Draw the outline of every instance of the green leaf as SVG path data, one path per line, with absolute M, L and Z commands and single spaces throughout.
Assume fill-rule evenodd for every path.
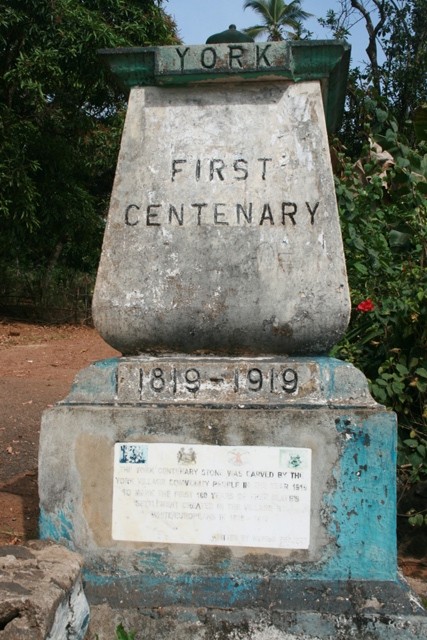
M 381 403 L 386 403 L 387 399 L 387 395 L 383 389 L 375 385 L 371 385 L 371 391 L 376 400 Z
M 393 382 L 391 386 L 394 393 L 398 396 L 404 392 L 404 386 L 402 383 L 398 382 Z
M 425 445 L 421 444 L 417 446 L 417 452 L 423 457 L 425 458 L 426 456 L 426 449 Z
M 396 365 L 396 370 L 401 374 L 405 376 L 408 375 L 409 372 L 407 368 L 403 365 L 399 363 L 397 364 Z
M 405 445 L 413 449 L 415 449 L 418 445 L 418 440 L 414 439 L 407 439 L 402 442 L 405 444 Z
M 379 378 L 376 380 L 376 384 L 383 387 L 387 386 L 387 382 L 383 379 Z
M 418 513 L 408 518 L 408 521 L 411 526 L 415 527 L 422 526 L 424 523 L 424 517 L 423 515 Z
M 377 117 L 378 122 L 382 123 L 386 121 L 388 116 L 388 112 L 377 108 L 375 111 L 376 119 Z
M 423 464 L 424 460 L 423 459 L 418 453 L 414 452 L 408 455 L 408 459 L 414 468 L 414 469 L 418 469 L 419 466 Z
M 354 265 L 354 267 L 357 271 L 363 275 L 367 275 L 368 273 L 368 271 L 366 267 L 363 263 L 357 262 Z
M 421 368 L 417 368 L 415 371 L 416 374 L 424 378 L 427 378 L 427 370 L 423 367 L 419 367 Z
M 120 623 L 116 629 L 116 639 L 119 640 L 134 640 L 135 638 L 135 632 L 126 632 L 122 625 Z
M 395 161 L 397 166 L 400 168 L 405 169 L 409 167 L 410 165 L 411 164 L 409 159 L 402 157 L 397 157 Z
M 397 137 L 397 136 L 396 132 L 391 129 L 387 129 L 385 136 L 386 137 L 382 137 L 386 146 L 387 144 L 388 143 L 392 143 L 396 141 Z M 379 140 L 381 137 L 379 136 L 378 136 Z

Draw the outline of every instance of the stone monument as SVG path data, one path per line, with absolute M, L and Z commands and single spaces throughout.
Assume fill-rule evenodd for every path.
M 41 535 L 77 549 L 85 558 L 85 591 L 94 611 L 105 603 L 136 624 L 146 638 L 413 638 L 427 633 L 425 612 L 399 579 L 396 560 L 395 417 L 372 400 L 363 374 L 350 365 L 326 356 L 346 330 L 351 306 L 326 132 L 338 126 L 343 106 L 350 48 L 338 41 L 250 43 L 241 41 L 206 45 L 112 50 L 102 52 L 114 72 L 131 92 L 93 302 L 93 317 L 99 333 L 124 357 L 95 363 L 79 374 L 68 397 L 43 415 L 40 453 Z

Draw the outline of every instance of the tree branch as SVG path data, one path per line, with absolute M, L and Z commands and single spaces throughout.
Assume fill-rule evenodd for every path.
M 385 0 L 373 0 L 379 14 L 379 21 L 375 26 L 372 20 L 370 11 L 358 0 L 351 0 L 351 6 L 358 11 L 364 18 L 369 38 L 366 52 L 370 61 L 371 65 L 374 86 L 380 94 L 380 71 L 378 61 L 377 43 L 376 39 L 379 33 L 384 26 L 386 19 L 385 4 Z

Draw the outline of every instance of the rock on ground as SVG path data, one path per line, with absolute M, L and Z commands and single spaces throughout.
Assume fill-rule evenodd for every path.
M 33 541 L 21 546 L 12 546 L 0 547 L 0 640 L 83 640 L 89 623 L 89 607 L 83 591 L 81 576 L 82 560 L 80 556 L 59 545 L 46 541 Z

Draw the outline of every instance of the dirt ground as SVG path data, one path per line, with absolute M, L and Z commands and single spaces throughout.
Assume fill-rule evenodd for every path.
M 38 445 L 41 415 L 44 410 L 67 395 L 76 373 L 93 361 L 117 355 L 115 351 L 101 339 L 94 329 L 81 326 L 45 326 L 4 321 L 0 317 L 0 544 L 17 544 L 24 540 L 37 537 L 38 505 L 37 474 Z
M 76 373 L 94 361 L 118 355 L 114 350 L 101 339 L 94 329 L 81 326 L 45 326 L 9 321 L 0 317 L 0 545 L 15 544 L 37 537 L 38 507 L 37 468 L 38 444 L 41 415 L 44 410 L 66 396 Z M 427 550 L 422 558 L 401 554 L 399 566 L 415 591 L 427 600 Z

